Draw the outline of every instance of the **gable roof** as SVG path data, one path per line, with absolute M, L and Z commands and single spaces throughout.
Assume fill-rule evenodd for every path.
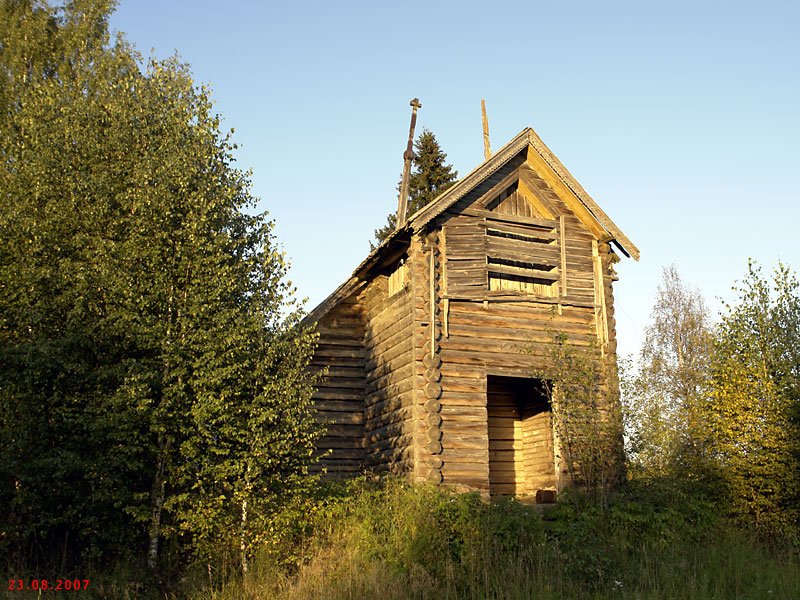
M 366 283 L 365 276 L 374 265 L 400 244 L 404 248 L 413 233 L 419 231 L 504 166 L 522 151 L 533 149 L 559 182 L 565 186 L 566 192 L 572 194 L 601 229 L 606 232 L 607 241 L 612 241 L 626 255 L 639 261 L 640 251 L 597 204 L 541 139 L 532 128 L 527 127 L 492 156 L 477 167 L 429 204 L 410 216 L 404 226 L 394 231 L 361 262 L 350 277 L 306 316 L 303 322 L 315 322 L 341 301 Z

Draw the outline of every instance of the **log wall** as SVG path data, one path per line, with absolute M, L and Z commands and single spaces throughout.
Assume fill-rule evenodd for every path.
M 313 399 L 319 419 L 327 424 L 327 435 L 319 441 L 318 447 L 323 456 L 319 466 L 325 468 L 331 475 L 350 475 L 362 471 L 365 465 L 364 435 L 365 354 L 363 345 L 364 329 L 362 311 L 353 297 L 342 301 L 322 318 L 316 325 L 320 338 L 311 366 L 312 372 L 327 368 L 327 372 L 316 387 Z
M 402 272 L 383 266 L 358 293 L 343 301 L 320 321 L 321 342 L 313 364 L 330 366 L 329 375 L 314 396 L 321 414 L 332 426 L 320 446 L 334 451 L 324 462 L 331 472 L 355 472 L 363 468 L 409 474 L 415 479 L 493 493 L 534 494 L 537 489 L 553 487 L 565 477 L 556 460 L 551 414 L 547 407 L 527 406 L 501 394 L 487 403 L 487 379 L 492 376 L 523 378 L 546 377 L 554 332 L 565 333 L 572 344 L 584 346 L 597 342 L 602 354 L 597 358 L 613 366 L 616 352 L 612 284 L 617 256 L 525 162 L 524 156 L 512 160 L 412 237 Z
M 486 191 L 470 194 L 440 217 L 444 268 L 441 276 L 442 292 L 439 302 L 445 334 L 440 341 L 441 368 L 442 464 L 443 483 L 487 492 L 533 494 L 539 488 L 551 487 L 566 474 L 556 472 L 550 412 L 510 416 L 517 406 L 487 405 L 487 377 L 493 375 L 529 378 L 547 371 L 554 331 L 565 333 L 572 344 L 588 346 L 598 339 L 606 361 L 615 361 L 613 310 L 610 266 L 615 256 L 606 242 L 598 244 L 595 236 L 543 180 L 530 171 L 525 174 L 526 189 L 534 190 L 541 210 L 524 211 L 519 207 L 497 214 L 486 209 L 493 201 Z M 491 252 L 523 257 L 540 272 L 533 275 L 556 284 L 556 294 L 530 293 L 536 288 L 490 290 Z M 508 452 L 523 448 L 526 435 L 531 444 L 522 461 L 529 470 L 512 461 Z M 499 475 L 505 471 L 516 475 L 513 483 Z M 505 232 L 507 236 L 487 235 L 487 229 Z M 554 218 L 539 218 L 545 211 Z M 537 474 L 526 478 L 523 471 Z
M 401 286 L 393 285 L 392 289 L 400 289 L 390 296 L 388 276 L 380 275 L 373 279 L 359 297 L 359 301 L 364 307 L 364 319 L 365 325 L 363 342 L 366 358 L 366 371 L 364 405 L 364 426 L 367 469 L 408 474 L 413 468 L 413 401 L 414 395 L 413 348 L 411 301 L 412 297 L 410 280 Z

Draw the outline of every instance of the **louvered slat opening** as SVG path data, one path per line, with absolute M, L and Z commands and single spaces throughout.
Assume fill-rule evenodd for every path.
M 491 222 L 487 224 L 486 234 L 487 250 L 487 263 L 486 267 L 489 292 L 506 291 L 546 297 L 558 297 L 559 257 L 557 220 L 537 220 L 537 223 L 515 223 Z

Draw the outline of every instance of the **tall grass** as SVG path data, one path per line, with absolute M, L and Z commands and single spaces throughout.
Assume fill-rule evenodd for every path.
M 176 574 L 161 591 L 135 582 L 138 576 L 125 570 L 95 576 L 89 593 L 47 594 L 48 598 L 162 599 L 166 600 L 347 599 L 572 599 L 611 598 L 650 600 L 663 599 L 800 599 L 800 564 L 797 546 L 777 540 L 760 540 L 719 518 L 715 505 L 673 483 L 631 484 L 613 495 L 602 509 L 575 494 L 544 510 L 512 500 L 488 504 L 475 494 L 458 494 L 431 486 L 415 486 L 391 478 L 377 484 L 363 479 L 333 487 L 284 514 L 272 543 L 262 546 L 244 577 L 202 564 Z M 24 592 L 6 592 L 6 598 L 37 598 Z
M 496 599 L 603 598 L 671 599 L 800 598 L 800 566 L 796 549 L 780 544 L 765 544 L 717 519 L 712 505 L 673 488 L 655 489 L 630 488 L 614 496 L 606 509 L 584 504 L 577 497 L 545 511 L 512 500 L 485 505 L 476 494 L 454 494 L 444 490 L 390 480 L 375 488 L 363 482 L 354 484 L 317 514 L 313 538 L 305 543 L 305 558 L 293 569 L 281 563 L 276 549 L 265 549 L 255 571 L 216 590 L 199 592 L 193 597 L 220 600 L 273 598 L 338 600 L 354 598 L 399 599 Z

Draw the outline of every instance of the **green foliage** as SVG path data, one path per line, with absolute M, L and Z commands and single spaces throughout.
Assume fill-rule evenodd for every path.
M 433 200 L 456 182 L 458 174 L 451 166 L 445 162 L 447 156 L 441 149 L 433 133 L 425 128 L 414 142 L 415 153 L 412 162 L 413 168 L 409 182 L 409 191 L 408 204 L 406 213 L 409 217 Z M 394 231 L 396 226 L 396 212 L 391 212 L 387 218 L 387 224 L 382 228 L 375 230 L 375 246 L 378 245 Z
M 524 599 L 644 598 L 661 599 L 796 598 L 800 592 L 797 548 L 776 540 L 768 546 L 725 522 L 713 502 L 682 481 L 674 478 L 635 482 L 619 487 L 603 506 L 580 494 L 545 510 L 509 499 L 493 505 L 472 494 L 458 494 L 433 486 L 415 486 L 390 477 L 381 482 L 363 479 L 326 485 L 276 519 L 275 527 L 287 530 L 259 548 L 247 574 L 201 565 L 174 580 L 166 594 L 154 594 L 132 582 L 136 573 L 126 571 L 92 574 L 96 598 L 182 598 L 224 600 L 263 598 L 302 599 L 388 598 L 455 599 L 515 598 Z
M 800 523 L 800 375 L 800 290 L 796 276 L 785 265 L 778 265 L 771 282 L 767 281 L 757 266 L 751 262 L 745 279 L 735 290 L 738 295 L 737 302 L 727 305 L 715 338 L 712 362 L 712 391 L 703 411 L 709 446 L 709 454 L 727 484 L 733 512 L 740 518 L 770 533 L 791 531 L 797 536 Z
M 622 378 L 629 466 L 640 476 L 661 477 L 679 474 L 696 475 L 704 471 L 699 407 L 708 392 L 712 336 L 708 313 L 699 291 L 688 289 L 682 281 L 675 266 L 664 269 L 636 370 L 628 369 Z
M 187 597 L 225 599 L 252 598 L 446 598 L 459 599 L 510 598 L 683 598 L 724 599 L 736 597 L 794 598 L 800 590 L 796 551 L 782 545 L 774 551 L 756 544 L 722 522 L 712 502 L 675 480 L 661 480 L 644 486 L 634 482 L 609 496 L 605 508 L 580 495 L 544 512 L 511 499 L 497 504 L 484 503 L 474 494 L 456 494 L 441 488 L 409 485 L 393 478 L 380 483 L 361 480 L 343 485 L 318 499 L 319 509 L 306 519 L 305 559 L 292 568 L 277 566 L 267 558 L 246 577 L 187 593 Z
M 627 373 L 625 390 L 627 432 L 633 475 L 647 481 L 667 475 L 691 481 L 695 489 L 714 496 L 721 510 L 730 511 L 739 521 L 768 535 L 797 536 L 800 516 L 800 328 L 800 295 L 796 276 L 785 265 L 779 265 L 770 283 L 751 261 L 745 280 L 734 289 L 737 297 L 726 306 L 719 323 L 712 331 L 699 293 L 685 290 L 674 268 L 666 270 L 637 371 Z
M 535 370 L 534 376 L 543 380 L 549 390 L 552 403 L 556 444 L 559 451 L 556 457 L 558 470 L 568 472 L 571 481 L 601 502 L 610 488 L 621 479 L 624 468 L 622 437 L 622 425 L 616 373 L 612 371 L 599 346 L 593 339 L 588 345 L 575 343 L 563 332 L 553 331 L 545 367 Z
M 283 256 L 277 251 L 269 220 L 249 213 L 255 205 L 247 175 L 232 167 L 235 145 L 222 133 L 207 90 L 195 88 L 187 67 L 172 59 L 139 65 L 139 56 L 121 39 L 109 46 L 107 27 L 110 2 L 81 0 L 56 9 L 44 2 L 4 0 L 0 4 L 0 228 L 0 418 L 0 512 L 5 550 L 15 552 L 17 563 L 41 557 L 75 562 L 148 552 L 154 563 L 160 539 L 204 557 L 234 545 L 245 554 L 260 540 L 284 498 L 304 486 L 317 429 L 310 409 L 311 382 L 304 371 L 313 350 L 314 335 L 301 327 Z

